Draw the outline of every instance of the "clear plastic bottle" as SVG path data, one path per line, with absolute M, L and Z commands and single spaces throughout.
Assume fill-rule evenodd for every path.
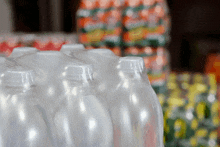
M 62 96 L 66 98 L 60 103 L 61 106 L 59 110 L 56 114 L 54 118 L 55 127 L 57 131 L 57 137 L 59 147 L 72 147 L 74 143 L 74 145 L 78 147 L 113 147 L 113 132 L 111 120 L 106 110 L 93 94 L 91 90 L 92 73 L 91 66 L 87 65 L 70 65 L 65 69 L 64 73 L 64 77 L 63 84 L 66 90 L 65 95 Z
M 15 59 L 15 61 L 23 66 L 26 66 L 33 69 L 36 73 L 36 85 L 37 85 L 35 89 L 37 97 L 36 102 L 38 106 L 38 107 L 42 112 L 44 120 L 47 124 L 50 131 L 53 136 L 53 141 L 56 145 L 56 137 L 55 139 L 56 134 L 55 130 L 51 129 L 55 127 L 53 127 L 52 119 L 56 112 L 59 105 L 62 100 L 63 97 L 61 97 L 65 92 L 65 88 L 62 84 L 63 72 L 67 67 L 68 65 L 79 64 L 84 64 L 77 60 L 71 59 L 70 57 L 58 51 L 41 51 L 34 54 L 29 54 Z
M 24 55 L 29 54 L 35 53 L 39 51 L 35 48 L 33 47 L 17 47 L 16 49 L 15 47 L 9 57 L 10 58 L 17 58 Z
M 73 57 L 80 59 L 86 63 L 91 64 L 94 66 L 94 79 L 100 79 L 100 82 L 108 79 L 115 75 L 115 70 L 119 57 L 114 54 L 111 50 L 107 49 L 92 49 L 94 50 L 89 50 L 85 52 L 77 52 L 73 54 Z M 111 75 L 113 76 L 110 76 Z
M 58 51 L 42 51 L 34 54 L 31 54 L 20 57 L 15 59 L 16 62 L 27 67 L 32 68 L 36 71 L 36 82 L 37 86 L 36 89 L 39 93 L 41 96 L 39 99 L 39 104 L 47 111 L 51 113 L 56 109 L 55 105 L 59 104 L 59 95 L 62 95 L 63 91 L 63 87 L 61 85 L 63 73 L 62 73 L 65 69 L 67 65 L 76 64 L 84 64 L 78 60 L 75 60 Z
M 0 117 L 1 117 L 0 122 L 0 146 L 3 147 L 19 147 L 17 146 L 24 147 L 41 147 L 43 146 L 52 147 L 51 140 L 47 127 L 45 123 L 42 118 L 41 114 L 32 102 L 34 98 L 33 92 L 34 90 L 34 78 L 33 71 L 17 66 L 15 68 L 11 68 L 6 71 L 3 78 L 3 84 L 2 88 L 4 89 L 4 94 L 1 94 Z
M 74 52 L 70 55 L 74 58 L 77 58 L 82 60 L 83 61 L 88 64 L 92 64 L 94 67 L 94 87 L 96 94 L 97 97 L 102 103 L 105 108 L 110 108 L 109 103 L 111 103 L 112 99 L 110 96 L 107 97 L 108 94 L 114 93 L 117 88 L 120 84 L 119 83 L 124 81 L 124 80 L 121 76 L 122 72 L 120 68 L 118 68 L 119 57 L 115 56 L 110 50 L 106 49 L 93 49 L 95 50 L 90 50 L 83 52 Z M 159 136 L 157 141 L 160 142 L 158 146 L 162 145 L 163 143 L 163 118 L 162 109 L 158 99 L 155 92 L 154 91 L 151 86 L 147 75 L 147 70 L 144 66 L 143 58 L 137 57 L 132 58 L 128 57 L 126 58 L 120 58 L 124 60 L 128 59 L 127 63 L 133 62 L 139 66 L 141 70 L 139 79 L 138 79 L 136 84 L 141 83 L 144 85 L 146 94 L 145 97 L 151 100 L 152 104 L 155 108 L 154 110 L 157 117 L 158 122 L 157 127 L 159 127 L 160 133 L 157 135 Z M 139 88 L 142 89 L 144 88 Z
M 144 64 L 140 66 L 144 66 L 143 71 L 141 75 L 141 80 L 146 84 L 148 92 L 151 93 L 151 97 L 156 104 L 155 104 L 157 107 L 157 113 L 160 127 L 159 131 L 160 129 L 160 141 L 163 142 L 164 127 L 163 126 L 163 113 L 161 105 L 157 96 L 154 90 L 151 85 L 150 81 L 149 81 L 146 67 L 145 67 L 143 59 L 140 57 L 133 57 L 133 59 L 141 61 L 140 62 L 141 65 L 142 63 Z M 132 59 L 131 57 L 127 57 L 127 58 L 131 58 Z M 163 144 L 162 142 L 161 144 Z
M 93 75 L 94 80 L 93 83 L 92 83 L 97 97 L 106 108 L 107 108 L 106 95 L 108 92 L 115 88 L 115 86 L 119 79 L 117 75 L 117 71 L 116 66 L 117 66 L 119 57 L 114 54 L 111 50 L 107 49 L 92 49 L 94 50 L 89 50 L 74 52 L 71 55 L 72 58 L 74 58 L 82 60 L 84 63 L 93 65 L 94 72 Z
M 5 71 L 7 68 L 16 67 L 14 66 L 18 66 L 20 65 L 15 62 L 11 60 L 10 60 L 6 57 L 0 57 L 0 79 L 4 76 L 2 75 Z
M 143 147 L 163 147 L 163 118 L 161 119 L 160 110 L 162 114 L 161 106 L 157 104 L 157 101 L 154 93 L 149 83 L 146 83 L 147 79 L 143 79 L 144 66 L 142 58 L 134 57 L 123 57 L 119 59 L 118 71 L 119 69 L 118 75 L 120 78 L 118 85 L 116 85 L 114 91 L 109 91 L 106 98 L 108 102 L 109 106 L 109 111 L 113 122 L 114 138 L 114 146 L 121 147 L 132 147 L 136 146 Z

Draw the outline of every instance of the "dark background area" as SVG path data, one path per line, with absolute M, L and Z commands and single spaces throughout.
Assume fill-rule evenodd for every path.
M 202 72 L 204 67 L 207 54 L 214 52 L 218 52 L 220 32 L 220 21 L 219 17 L 220 11 L 219 6 L 220 8 L 220 1 L 218 0 L 169 0 L 168 3 L 169 3 L 170 11 L 172 19 L 172 27 L 171 36 L 172 40 L 168 48 L 171 54 L 171 58 L 172 60 L 171 64 L 173 69 L 180 70 L 185 70 L 198 72 Z
M 219 17 L 220 11 L 220 0 L 167 0 L 168 3 L 172 20 L 171 41 L 168 45 L 168 49 L 171 55 L 171 65 L 172 69 L 178 71 L 182 71 L 203 72 L 204 67 L 207 55 L 212 52 L 219 52 L 220 26 L 220 21 Z M 49 32 L 53 30 L 52 22 L 53 24 L 52 13 L 53 5 L 50 4 L 52 0 L 12 0 L 11 3 L 13 5 L 14 25 L 14 31 L 17 32 L 23 31 L 24 32 L 40 32 L 45 31 Z M 79 0 L 63 0 L 60 4 L 62 10 L 60 10 L 61 16 L 61 31 L 70 33 L 76 31 L 76 12 L 79 6 Z

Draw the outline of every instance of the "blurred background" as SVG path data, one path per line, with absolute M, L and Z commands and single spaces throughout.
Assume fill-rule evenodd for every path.
M 220 2 L 219 0 L 214 0 L 210 1 L 204 0 L 167 0 L 171 17 L 171 38 L 172 40 L 169 45 L 168 49 L 171 55 L 171 66 L 173 70 L 183 70 L 199 72 L 203 72 L 205 67 L 205 63 L 208 53 L 218 52 L 220 29 L 220 19 L 218 18 Z M 25 0 L 0 0 L 0 22 L 1 20 L 0 29 L 1 31 L 26 32 L 62 32 L 71 33 L 76 32 L 76 13 L 80 4 L 80 0 L 31 0 L 33 1 Z
M 41 50 L 60 50 L 61 46 L 66 43 L 83 43 L 87 49 L 100 48 L 110 48 L 116 55 L 123 56 L 139 56 L 144 58 L 145 64 L 148 71 L 148 76 L 153 88 L 157 94 L 163 108 L 164 116 L 164 138 L 165 146 L 169 147 L 174 146 L 204 146 L 217 147 L 217 136 L 220 136 L 217 130 L 219 123 L 219 99 L 220 92 L 219 88 L 220 76 L 220 20 L 218 14 L 220 14 L 220 0 L 214 0 L 211 1 L 203 0 L 120 0 L 120 5 L 117 4 L 116 0 L 111 0 L 113 3 L 106 7 L 108 0 L 92 0 L 94 3 L 89 2 L 90 0 L 4 0 L 0 0 L 0 51 L 7 56 L 11 53 L 14 47 L 25 46 L 33 46 Z M 139 1 L 144 3 L 139 5 Z M 104 29 L 102 27 L 104 21 Z

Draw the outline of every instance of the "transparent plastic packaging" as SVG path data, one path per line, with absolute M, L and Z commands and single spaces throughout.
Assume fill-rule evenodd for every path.
M 0 79 L 3 77 L 4 73 L 8 68 L 12 68 L 18 66 L 20 66 L 18 63 L 13 60 L 10 59 L 6 57 L 0 57 Z
M 114 55 L 110 50 L 106 49 L 82 50 L 78 51 L 74 50 L 73 46 L 68 49 L 73 53 L 67 54 L 73 58 L 77 58 L 85 62 L 94 66 L 94 86 L 95 92 L 97 97 L 105 107 L 110 112 L 113 125 L 114 129 L 114 146 L 148 146 L 163 147 L 163 118 L 162 109 L 156 94 L 152 88 L 148 79 L 147 70 L 144 66 L 143 58 L 137 57 L 126 57 L 120 58 Z M 148 115 L 148 118 L 142 119 L 137 116 Z M 126 118 L 124 116 L 127 112 L 127 120 L 121 120 Z M 140 112 L 142 108 L 144 111 Z M 137 104 L 135 106 L 135 100 Z M 121 109 L 127 109 L 122 111 Z M 129 125 L 124 125 L 127 123 Z
M 85 51 L 85 48 L 83 44 L 67 44 L 63 45 L 60 51 L 65 54 L 69 56 L 70 56 L 74 53 L 73 52 L 81 51 Z
M 32 70 L 25 69 L 21 67 L 17 66 L 9 69 L 4 73 L 3 81 L 3 85 L 1 87 L 5 93 L 1 93 L 0 118 L 1 116 L 0 123 L 0 132 L 1 136 L 0 145 L 3 147 L 15 147 L 19 146 L 26 147 L 31 147 L 29 146 L 36 147 L 45 146 L 52 147 L 51 139 L 46 125 L 39 110 L 37 108 L 32 101 L 35 98 L 33 94 L 34 88 L 34 75 Z
M 39 103 L 47 110 L 52 112 L 55 107 L 56 104 L 59 104 L 58 99 L 60 94 L 61 95 L 64 91 L 62 86 L 60 83 L 62 82 L 63 72 L 61 71 L 64 71 L 67 65 L 78 64 L 83 64 L 83 63 L 77 60 L 72 59 L 60 52 L 56 51 L 41 51 L 43 52 L 38 52 L 34 54 L 31 54 L 20 57 L 15 59 L 16 62 L 27 67 L 32 68 L 36 71 L 36 75 L 37 91 L 39 91 L 39 94 L 41 94 L 41 99 L 39 99 Z
M 117 75 L 117 71 L 116 66 L 117 66 L 119 57 L 114 54 L 111 50 L 107 49 L 95 49 L 93 50 L 89 50 L 71 51 L 73 52 L 69 54 L 72 58 L 76 58 L 81 60 L 85 63 L 93 65 L 94 71 L 93 76 L 94 80 L 93 85 L 97 98 L 101 101 L 104 106 L 107 107 L 107 105 L 106 96 L 107 92 L 111 91 L 112 88 L 115 88 L 115 86 L 119 79 Z
M 43 51 L 32 54 L 31 54 L 20 57 L 15 59 L 16 62 L 21 65 L 24 66 L 31 68 L 36 72 L 36 95 L 38 95 L 36 101 L 36 103 L 44 115 L 44 119 L 52 133 L 53 137 L 55 144 L 57 144 L 55 139 L 56 131 L 57 130 L 52 130 L 53 126 L 52 120 L 61 101 L 62 96 L 65 91 L 63 86 L 62 85 L 63 72 L 68 65 L 77 64 L 84 64 L 77 60 L 75 60 L 70 58 L 64 54 L 58 51 Z
M 38 52 L 38 50 L 36 48 L 32 47 L 17 47 L 19 48 L 14 48 L 11 54 L 10 54 L 9 58 L 17 58 L 27 54 L 32 54 Z
M 92 67 L 87 65 L 69 65 L 64 72 L 65 78 L 64 76 L 63 84 L 65 88 L 66 92 L 63 96 L 64 97 L 62 103 L 60 103 L 60 107 L 54 118 L 55 127 L 58 133 L 57 134 L 58 136 L 56 137 L 58 141 L 59 147 L 65 146 L 74 146 L 73 145 L 80 147 L 89 147 L 93 146 L 100 147 L 113 147 L 113 136 L 111 119 L 106 110 L 93 94 L 90 84 L 92 80 Z
M 103 49 L 86 50 L 82 44 L 68 44 L 62 46 L 61 51 L 37 51 L 33 48 L 16 48 L 9 58 L 0 57 L 0 96 L 2 104 L 0 104 L 0 117 L 6 119 L 14 119 L 17 124 L 16 128 L 13 130 L 16 135 L 16 130 L 22 133 L 28 128 L 29 124 L 19 128 L 20 122 L 20 107 L 21 103 L 25 108 L 23 113 L 31 118 L 34 117 L 32 121 L 39 121 L 39 130 L 44 130 L 40 133 L 46 140 L 38 136 L 37 142 L 32 143 L 26 142 L 15 136 L 8 131 L 0 143 L 6 143 L 10 135 L 21 146 L 42 146 L 65 147 L 89 147 L 93 146 L 102 147 L 110 147 L 114 146 L 119 147 L 132 147 L 136 146 L 145 147 L 163 147 L 163 116 L 161 106 L 158 99 L 149 82 L 143 59 L 139 57 L 117 57 L 111 50 Z M 11 95 L 15 95 L 15 104 L 12 102 L 7 102 Z M 10 128 L 12 124 L 5 123 L 8 121 L 0 121 L 2 125 Z M 19 98 L 20 94 L 25 97 Z M 22 92 L 18 91 L 22 88 Z M 32 123 L 31 119 L 28 123 Z M 1 131 L 6 128 L 4 126 Z
M 114 136 L 114 145 L 123 147 L 124 146 L 130 146 L 128 147 L 138 146 L 149 147 L 147 146 L 156 147 L 163 147 L 163 132 L 162 134 L 163 127 L 163 123 L 162 110 L 160 105 L 158 105 L 157 101 L 152 89 L 149 89 L 150 85 L 146 84 L 146 80 L 143 80 L 142 76 L 144 69 L 143 59 L 135 57 L 122 57 L 119 61 L 119 65 L 118 65 L 120 81 L 115 87 L 114 91 L 108 92 L 107 98 L 109 106 L 110 115 L 113 122 Z M 162 115 L 157 115 L 160 113 Z

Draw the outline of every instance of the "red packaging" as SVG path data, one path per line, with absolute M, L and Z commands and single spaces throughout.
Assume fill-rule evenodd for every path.
M 65 44 L 65 40 L 63 35 L 51 35 L 50 37 L 50 41 L 48 46 L 48 50 L 59 51 L 60 51 L 60 50 L 63 44 L 64 45 Z
M 96 8 L 102 9 L 106 9 L 110 7 L 110 5 L 111 1 L 109 0 L 97 0 L 96 3 Z
M 209 55 L 208 55 L 205 67 L 205 73 L 208 74 L 214 74 L 216 76 L 216 80 L 219 84 L 220 82 L 220 54 L 211 54 Z
M 121 51 L 120 47 L 115 47 L 111 49 L 114 53 L 115 55 L 120 56 L 121 56 Z
M 6 56 L 9 56 L 13 50 L 13 49 L 17 47 L 21 47 L 22 46 L 20 40 L 19 41 L 19 36 L 17 35 L 6 35 L 4 40 L 5 40 L 2 46 L 2 50 Z
M 48 36 L 44 35 L 39 35 L 34 42 L 34 46 L 32 46 L 38 49 L 41 51 L 49 50 L 48 49 L 50 40 Z
M 0 53 L 3 53 L 3 49 L 4 37 L 3 35 L 0 35 Z
M 94 9 L 96 5 L 94 4 L 96 4 L 96 0 L 82 0 L 80 4 L 80 8 L 83 9 L 89 9 L 90 10 Z
M 126 0 L 124 3 L 126 7 L 137 7 L 139 4 L 140 6 L 141 0 Z
M 123 6 L 124 1 L 118 0 L 111 0 L 110 3 L 110 7 L 112 7 L 119 8 Z
M 156 1 L 154 0 L 142 0 L 142 4 L 145 6 L 149 6 L 148 7 L 153 5 Z
M 140 54 L 140 49 L 137 47 L 129 47 L 124 50 L 125 56 L 139 56 Z

